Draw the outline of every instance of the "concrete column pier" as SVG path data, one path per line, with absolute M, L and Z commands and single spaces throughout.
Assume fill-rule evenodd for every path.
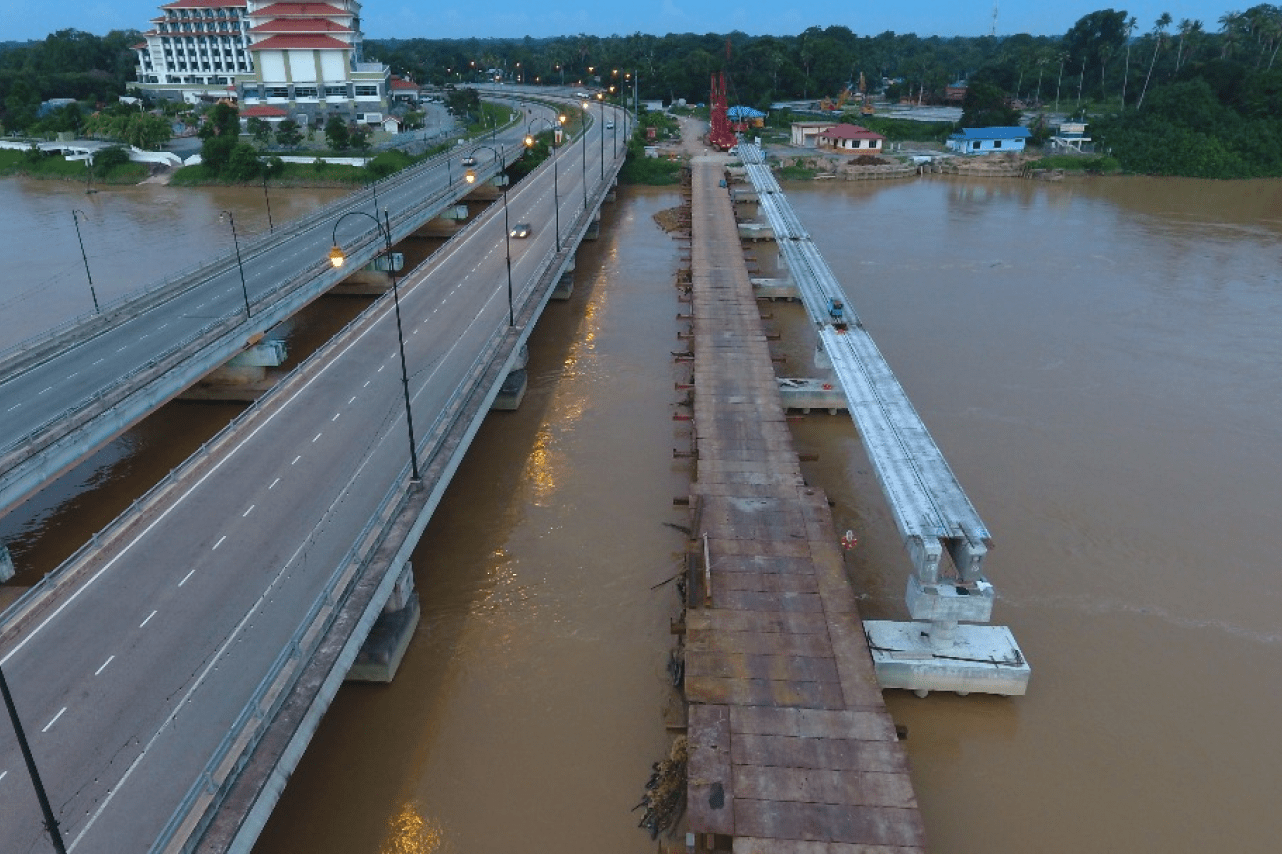
M 806 415 L 813 409 L 822 409 L 833 415 L 848 409 L 848 403 L 842 390 L 832 381 L 828 380 L 804 378 L 777 378 L 782 403 L 786 409 L 799 410 Z
M 267 370 L 284 364 L 287 358 L 285 341 L 273 339 L 256 343 L 229 361 L 226 365 L 211 372 L 181 394 L 178 398 L 186 400 L 237 402 L 253 402 L 273 386 L 277 378 Z
M 411 563 L 407 561 L 402 568 L 394 589 L 347 674 L 345 681 L 391 683 L 419 622 L 421 611 L 420 602 L 414 582 Z
M 738 223 L 738 235 L 741 240 L 754 241 L 773 241 L 775 237 L 773 229 L 768 223 L 763 222 L 752 221 Z
M 5 544 L 0 543 L 0 583 L 6 582 L 13 578 L 16 572 L 12 558 Z
M 494 401 L 491 405 L 491 411 L 513 411 L 518 408 L 528 387 L 528 374 L 526 367 L 528 360 L 528 346 L 523 345 L 515 358 L 512 368 L 505 379 Z
M 753 287 L 754 294 L 758 299 L 767 298 L 772 300 L 779 299 L 798 300 L 800 295 L 795 282 L 789 278 L 751 278 L 750 281 Z
M 460 230 L 470 217 L 469 205 L 460 203 L 455 205 L 417 230 L 414 235 L 419 237 L 436 238 L 447 238 L 452 236 Z
M 565 301 L 570 299 L 573 293 L 574 281 L 574 272 L 572 264 L 561 275 L 550 296 L 551 300 Z
M 600 224 L 601 220 L 599 210 L 594 215 L 585 232 L 583 240 L 595 240 L 599 238 L 600 234 Z

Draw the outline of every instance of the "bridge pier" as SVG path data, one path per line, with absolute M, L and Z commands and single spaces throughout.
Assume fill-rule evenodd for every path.
M 599 209 L 593 215 L 592 219 L 588 225 L 583 237 L 584 240 L 599 240 L 600 232 L 601 217 Z
M 393 680 L 419 622 L 421 614 L 420 600 L 414 581 L 411 562 L 406 561 L 402 567 L 394 588 L 347 673 L 344 682 L 364 682 L 389 683 Z
M 786 276 L 781 278 L 769 278 L 763 277 L 750 279 L 755 295 L 758 299 L 769 299 L 773 300 L 780 299 L 795 300 L 799 298 L 799 292 L 795 282 Z
M 281 366 L 288 359 L 284 340 L 260 341 L 234 357 L 222 367 L 215 369 L 179 395 L 179 399 L 201 401 L 240 402 L 254 402 L 275 384 L 275 378 L 269 375 L 267 369 Z
M 513 411 L 518 409 L 528 386 L 528 373 L 526 369 L 528 362 L 528 346 L 522 345 L 515 357 L 513 365 L 503 382 L 493 402 L 490 407 L 491 411 Z
M 568 262 L 557 282 L 550 296 L 551 300 L 565 301 L 570 299 L 573 292 L 574 282 L 575 260 L 573 255 Z
M 13 561 L 10 552 L 5 544 L 0 543 L 0 583 L 6 582 L 13 578 L 16 573 Z
M 414 236 L 430 238 L 449 238 L 459 231 L 470 217 L 470 211 L 467 204 L 456 204 L 414 232 Z

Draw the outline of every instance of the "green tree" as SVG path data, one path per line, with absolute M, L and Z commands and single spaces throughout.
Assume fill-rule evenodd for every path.
M 247 120 L 247 132 L 261 145 L 265 145 L 270 141 L 272 134 L 272 130 L 270 124 L 261 118 L 256 117 L 252 117 Z
M 294 121 L 289 119 L 285 119 L 278 124 L 275 135 L 276 143 L 282 147 L 287 148 L 293 148 L 297 146 L 301 143 L 303 136 L 298 124 Z
M 230 153 L 227 164 L 223 172 L 223 177 L 238 181 L 249 181 L 259 178 L 263 171 L 263 165 L 259 158 L 257 150 L 251 145 L 247 143 L 236 143 Z
M 1021 114 L 1009 106 L 1001 89 L 989 83 L 972 81 L 968 87 L 963 104 L 963 113 L 959 123 L 961 127 L 997 127 L 1018 125 Z
M 325 135 L 329 145 L 334 151 L 345 151 L 350 145 L 350 132 L 346 121 L 338 115 L 332 115 L 325 124 Z
M 362 152 L 367 151 L 370 147 L 370 132 L 367 126 L 361 125 L 357 125 L 349 130 L 349 137 L 348 142 L 349 146 L 357 151 Z

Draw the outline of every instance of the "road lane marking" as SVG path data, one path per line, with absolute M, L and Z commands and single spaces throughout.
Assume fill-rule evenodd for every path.
M 48 731 L 65 712 L 68 707 L 63 707 L 45 726 L 41 731 L 43 733 L 47 733 Z
M 246 517 L 255 509 L 256 505 L 250 505 L 248 509 L 242 514 L 242 518 Z
M 364 388 L 369 386 L 371 382 L 370 380 L 366 380 L 362 387 Z
M 139 628 L 143 628 L 158 612 L 157 610 L 153 610 L 143 622 L 139 626 Z
M 67 376 L 67 379 L 71 379 L 77 376 L 79 372 L 78 371 L 72 373 Z
M 7 775 L 8 771 L 4 771 L 0 771 L 0 781 L 2 781 Z
M 297 455 L 291 463 L 291 466 L 295 464 L 301 459 L 301 455 Z
M 18 403 L 8 409 L 7 412 L 11 412 L 20 407 L 22 403 Z
M 385 368 L 385 364 L 379 366 L 377 373 L 378 372 L 380 372 Z
M 331 422 L 337 421 L 341 413 L 337 413 L 331 418 Z
M 42 395 L 51 390 L 52 390 L 53 386 L 50 386 L 41 391 L 38 396 Z
M 352 396 L 348 402 L 349 407 L 356 400 L 356 396 Z
M 314 438 L 313 437 L 312 443 L 314 443 L 324 434 L 319 432 L 318 432 Z
M 180 587 L 184 586 L 187 581 L 192 577 L 196 570 L 194 568 L 188 572 L 179 583 L 178 586 Z
M 92 365 L 96 365 L 104 361 L 105 361 L 105 356 L 104 358 L 100 358 L 94 362 L 93 361 Z
M 277 477 L 269 486 L 269 490 L 273 489 L 280 481 L 281 477 Z
M 228 537 L 224 534 L 214 545 L 211 550 L 216 550 L 223 542 Z
M 114 659 L 114 654 L 107 658 L 101 666 L 95 671 L 94 675 L 96 676 L 101 674 L 106 668 Z

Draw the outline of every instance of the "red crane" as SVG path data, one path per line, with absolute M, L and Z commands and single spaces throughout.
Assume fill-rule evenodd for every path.
M 726 77 L 724 70 L 711 75 L 710 107 L 710 128 L 708 140 L 713 147 L 724 152 L 736 144 L 736 135 L 730 124 L 727 112 L 728 108 L 727 97 Z M 726 44 L 727 64 L 729 58 L 730 44 L 728 38 Z

